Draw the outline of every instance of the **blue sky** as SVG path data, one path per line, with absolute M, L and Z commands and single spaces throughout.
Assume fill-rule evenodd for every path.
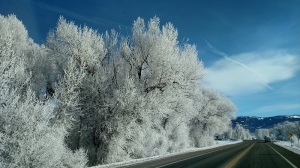
M 120 31 L 124 34 L 130 33 L 132 23 L 138 16 L 148 20 L 155 15 L 161 19 L 161 23 L 172 22 L 179 32 L 179 40 L 197 45 L 200 60 L 204 62 L 206 75 L 204 79 L 205 85 L 219 91 L 230 98 L 238 107 L 237 116 L 258 116 L 263 117 L 267 116 L 300 114 L 300 0 L 213 0 L 207 1 L 199 0 L 92 0 L 70 1 L 64 0 L 0 0 L 0 15 L 15 14 L 21 20 L 28 30 L 30 36 L 37 43 L 41 44 L 45 42 L 48 31 L 55 28 L 59 16 L 63 15 L 67 20 L 71 20 L 80 25 L 86 25 L 101 32 L 112 29 Z

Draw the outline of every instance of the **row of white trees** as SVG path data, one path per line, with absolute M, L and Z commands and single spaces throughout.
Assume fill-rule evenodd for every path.
M 279 123 L 273 126 L 272 128 L 268 129 L 257 129 L 255 133 L 257 138 L 260 139 L 264 139 L 265 136 L 269 137 L 272 139 L 277 140 L 288 141 L 290 140 L 289 133 L 293 133 L 293 135 L 292 139 L 297 142 L 298 138 L 299 140 L 300 130 L 300 122 L 298 121 L 291 122 L 287 121 L 281 123 Z
M 230 127 L 228 130 L 229 131 L 224 132 L 223 137 L 223 138 L 230 139 L 248 140 L 250 140 L 254 137 L 249 133 L 251 132 L 247 129 L 243 128 L 240 124 L 235 124 L 237 125 L 233 128 Z
M 28 38 L 27 31 L 19 20 L 14 16 L 0 16 L 0 142 L 0 166 L 7 167 L 83 167 L 87 161 L 85 155 L 87 153 L 88 165 L 94 165 L 150 156 L 179 151 L 192 147 L 200 147 L 212 144 L 215 133 L 226 132 L 230 127 L 230 121 L 234 116 L 235 106 L 225 97 L 203 86 L 201 82 L 203 75 L 203 63 L 199 61 L 195 45 L 179 44 L 177 40 L 177 30 L 169 23 L 161 27 L 158 18 L 153 18 L 146 25 L 143 19 L 139 18 L 134 22 L 131 36 L 124 37 L 113 31 L 103 34 L 89 28 L 77 26 L 73 23 L 60 18 L 56 29 L 50 32 L 45 45 L 37 45 Z

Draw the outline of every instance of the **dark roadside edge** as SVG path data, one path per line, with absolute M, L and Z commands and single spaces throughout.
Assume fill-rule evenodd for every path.
M 183 160 L 194 156 L 201 153 L 205 153 L 211 151 L 219 149 L 220 150 L 224 148 L 229 148 L 233 146 L 237 145 L 243 142 L 244 141 L 233 141 L 233 142 L 226 144 L 221 144 L 213 146 L 205 147 L 201 148 L 197 148 L 187 149 L 189 150 L 174 153 L 170 153 L 165 155 L 161 155 L 143 158 L 130 160 L 129 161 L 119 162 L 108 164 L 101 165 L 90 167 L 93 168 L 116 168 L 125 167 L 123 168 L 130 167 L 139 167 L 139 165 L 144 164 L 148 164 L 150 165 L 156 162 L 164 162 L 165 159 L 166 162 L 170 162 L 178 160 Z

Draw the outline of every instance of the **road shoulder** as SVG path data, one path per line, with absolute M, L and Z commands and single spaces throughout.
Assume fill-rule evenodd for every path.
M 103 165 L 100 165 L 92 167 L 90 168 L 103 168 L 128 167 L 134 166 L 138 164 L 146 163 L 150 162 L 149 163 L 159 160 L 166 159 L 173 157 L 190 153 L 194 153 L 202 151 L 204 151 L 216 148 L 223 147 L 231 145 L 233 145 L 243 142 L 241 141 L 231 141 L 233 142 L 223 143 L 207 147 L 199 148 L 193 148 L 180 152 L 172 153 L 164 155 L 150 157 L 138 159 L 134 159 L 129 161 L 115 163 Z

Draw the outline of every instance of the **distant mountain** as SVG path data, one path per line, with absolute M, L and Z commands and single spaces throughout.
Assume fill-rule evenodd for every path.
M 258 117 L 246 116 L 242 116 L 238 117 L 234 120 L 232 122 L 233 127 L 235 127 L 237 123 L 238 124 L 242 125 L 244 128 L 249 129 L 251 133 L 255 132 L 256 129 L 263 128 L 270 128 L 274 126 L 276 124 L 286 121 L 300 121 L 300 115 L 290 115 L 288 116 L 283 116 L 265 117 Z

